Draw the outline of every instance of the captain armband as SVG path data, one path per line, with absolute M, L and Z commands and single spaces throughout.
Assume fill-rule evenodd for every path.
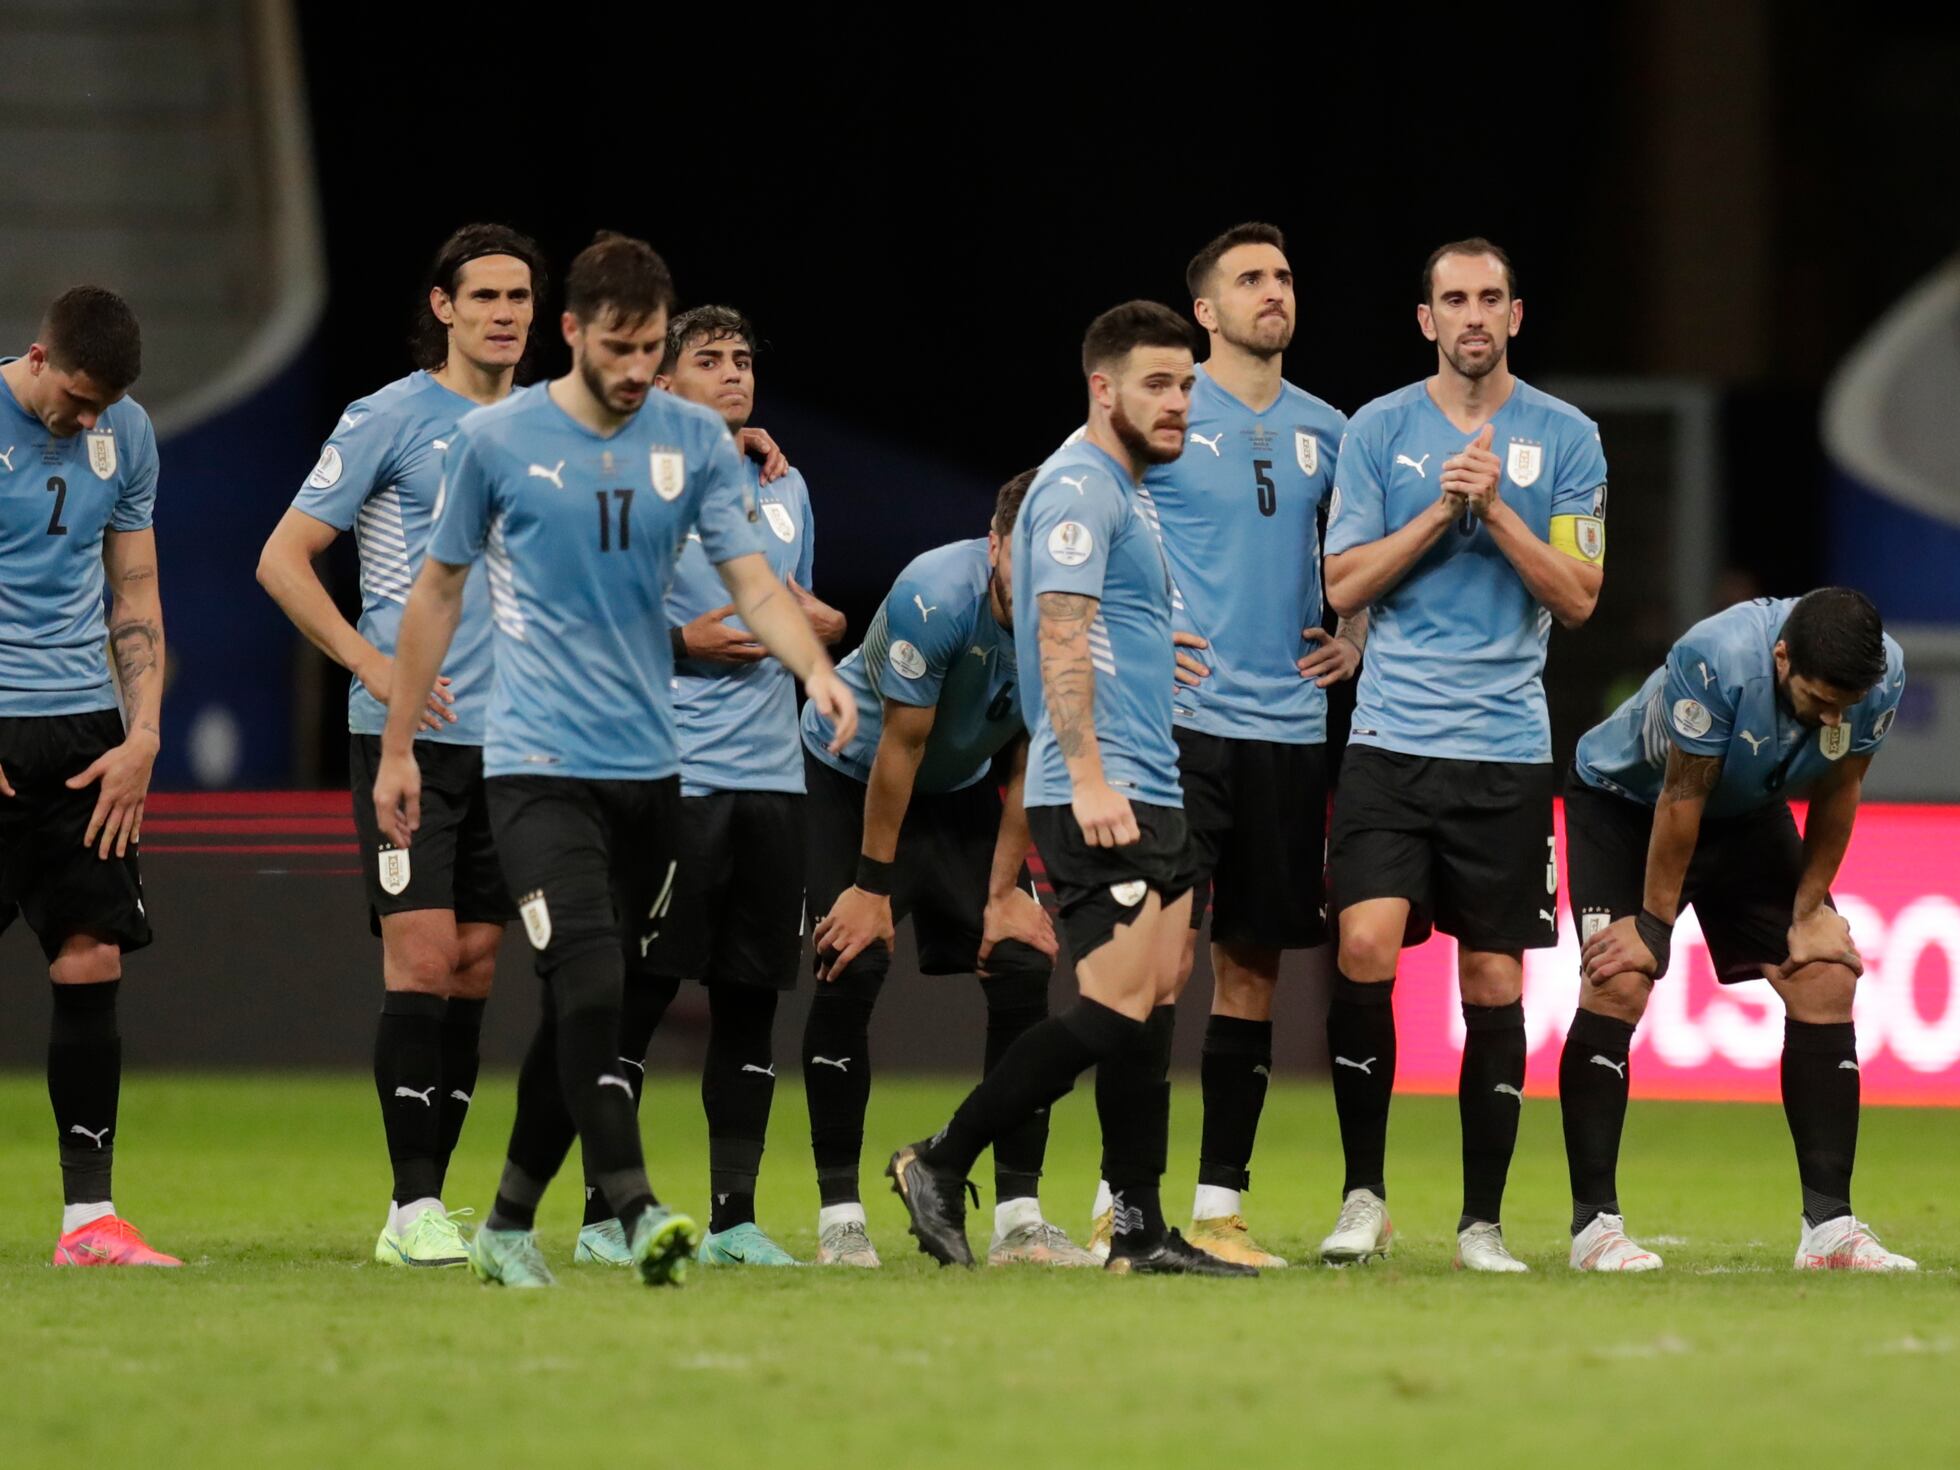
M 1592 565 L 1603 565 L 1605 549 L 1605 524 L 1603 518 L 1590 515 L 1562 515 L 1553 517 L 1550 522 L 1550 545 L 1563 554 Z

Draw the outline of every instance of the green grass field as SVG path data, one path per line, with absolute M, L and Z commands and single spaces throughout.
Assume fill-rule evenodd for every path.
M 1953 1394 L 1960 1322 L 1960 1113 L 1873 1110 L 1864 1117 L 1859 1208 L 1890 1244 L 1922 1262 L 1916 1279 L 1794 1275 L 1797 1201 L 1788 1136 L 1775 1108 L 1636 1103 L 1621 1185 L 1637 1231 L 1668 1258 L 1663 1274 L 1625 1279 L 1579 1277 L 1565 1269 L 1566 1193 L 1555 1103 L 1532 1099 L 1509 1195 L 1507 1234 L 1533 1276 L 1469 1279 L 1449 1270 L 1458 1173 L 1454 1100 L 1398 1099 L 1391 1139 L 1391 1203 L 1401 1233 L 1393 1263 L 1347 1272 L 1293 1269 L 1253 1282 L 1117 1280 L 1095 1273 L 941 1272 L 912 1250 L 897 1203 L 880 1188 L 867 1198 L 884 1272 L 702 1272 L 680 1291 L 650 1292 L 625 1276 L 569 1267 L 578 1188 L 562 1186 L 540 1220 L 562 1289 L 525 1295 L 480 1288 L 465 1271 L 411 1274 L 368 1264 L 387 1184 L 370 1084 L 360 1076 L 130 1077 L 125 1084 L 116 1198 L 157 1244 L 191 1263 L 185 1272 L 53 1271 L 46 1266 L 58 1216 L 51 1127 L 39 1078 L 0 1076 L 0 1346 L 6 1366 L 0 1465 L 595 1465 L 1158 1465 L 1503 1465 L 1724 1465 L 1839 1460 L 1917 1466 L 1955 1463 Z M 1276 1087 L 1263 1126 L 1250 1214 L 1268 1245 L 1302 1258 L 1331 1222 L 1339 1179 L 1330 1097 L 1321 1088 Z M 763 1223 L 800 1256 L 813 1252 L 815 1204 L 799 1085 L 781 1086 L 761 1199 Z M 692 1082 L 657 1081 L 644 1115 L 655 1184 L 673 1204 L 705 1207 L 705 1135 Z M 1059 1106 L 1046 1183 L 1049 1214 L 1081 1235 L 1094 1182 L 1093 1115 L 1085 1089 Z M 512 1098 L 506 1078 L 488 1079 L 452 1177 L 450 1205 L 487 1206 Z M 873 1097 L 876 1158 L 948 1113 L 956 1087 L 886 1079 Z M 1180 1085 L 1167 1204 L 1187 1206 L 1198 1119 L 1195 1083 Z

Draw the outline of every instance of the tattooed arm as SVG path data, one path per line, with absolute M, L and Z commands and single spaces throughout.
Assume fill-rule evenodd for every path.
M 1095 679 L 1087 633 L 1100 605 L 1098 598 L 1076 593 L 1042 592 L 1037 595 L 1038 643 L 1045 706 L 1059 749 L 1067 765 L 1073 790 L 1072 810 L 1090 846 L 1122 846 L 1138 841 L 1139 831 L 1129 800 L 1110 787 L 1105 778 L 1094 720 Z
M 1642 916 L 1622 916 L 1586 941 L 1581 955 L 1584 978 L 1597 987 L 1626 972 L 1642 976 L 1649 982 L 1667 969 L 1668 934 L 1677 919 L 1682 888 L 1696 846 L 1706 800 L 1719 782 L 1723 762 L 1719 755 L 1693 755 L 1670 743 L 1664 780 L 1653 820 L 1645 873 Z
M 160 747 L 160 712 L 165 670 L 165 649 L 154 530 L 120 531 L 110 528 L 104 534 L 103 560 L 110 594 L 109 651 L 113 673 L 121 692 L 126 732 L 124 743 L 105 753 L 66 783 L 73 790 L 99 784 L 97 801 L 84 837 L 84 845 L 98 845 L 98 857 L 121 856 L 138 837 L 153 766 Z

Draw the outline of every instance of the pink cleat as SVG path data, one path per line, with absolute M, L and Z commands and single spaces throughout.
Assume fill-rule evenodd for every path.
M 181 1267 L 180 1260 L 149 1247 L 137 1227 L 115 1216 L 106 1216 L 59 1237 L 51 1262 L 55 1267 L 125 1266 Z

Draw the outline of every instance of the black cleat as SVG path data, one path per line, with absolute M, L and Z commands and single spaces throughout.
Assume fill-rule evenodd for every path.
M 943 1265 L 974 1266 L 974 1260 L 964 1233 L 966 1192 L 972 1192 L 977 1206 L 979 1194 L 971 1182 L 935 1172 L 918 1156 L 919 1145 L 909 1145 L 894 1153 L 885 1172 L 910 1217 L 909 1230 L 917 1240 L 920 1249 Z
M 1256 1268 L 1223 1260 L 1189 1244 L 1173 1227 L 1156 1245 L 1133 1253 L 1125 1250 L 1120 1239 L 1113 1244 L 1105 1269 L 1115 1274 L 1186 1274 L 1220 1277 L 1255 1277 L 1260 1274 Z

